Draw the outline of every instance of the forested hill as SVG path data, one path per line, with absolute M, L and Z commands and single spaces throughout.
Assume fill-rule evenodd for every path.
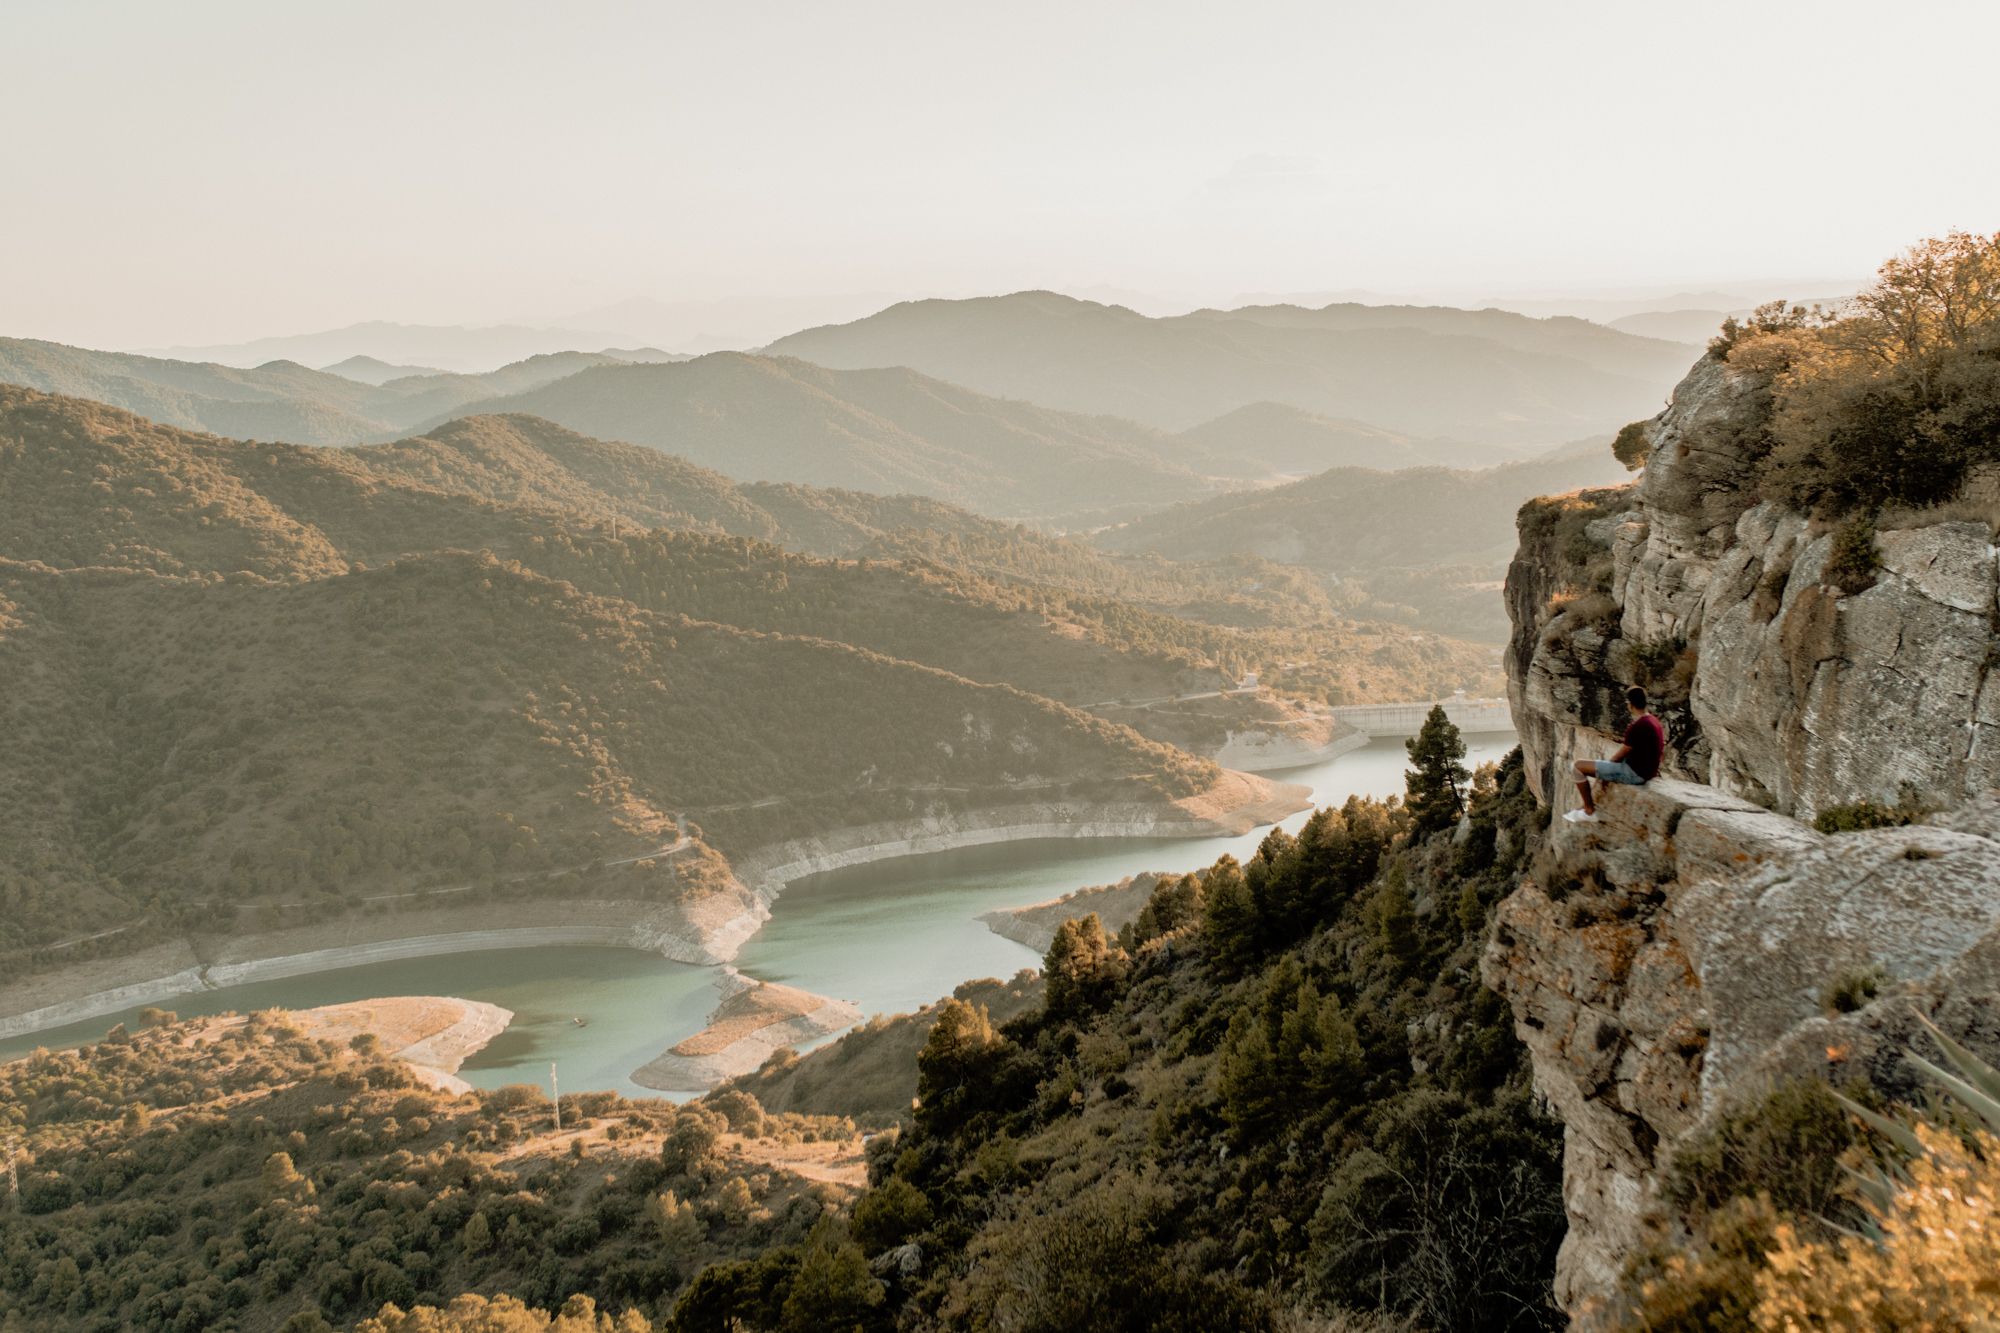
M 1181 560 L 1213 558 L 1226 554 L 1249 553 L 1330 572 L 1350 573 L 1386 565 L 1502 558 L 1514 548 L 1514 516 L 1521 503 L 1537 495 L 1611 483 L 1627 475 L 1606 448 L 1583 447 L 1545 459 L 1474 471 L 1422 468 L 1391 471 L 1339 467 L 1286 485 L 1214 498 L 1132 521 L 1096 535 L 1096 544 L 1109 551 L 1146 551 Z
M 1189 566 L 1151 557 L 1123 558 L 972 515 L 935 501 L 773 484 L 741 484 L 654 450 L 593 440 L 530 417 L 470 418 L 400 443 L 347 450 L 237 442 L 181 432 L 91 403 L 0 388 L 0 556 L 63 568 L 101 565 L 159 573 L 315 578 L 439 549 L 490 550 L 592 591 L 663 611 L 753 628 L 826 637 L 1073 702 L 1168 696 L 1294 661 L 1299 683 L 1349 699 L 1422 697 L 1486 669 L 1477 651 L 1346 618 L 1309 578 L 1250 559 Z M 785 555 L 764 541 L 824 555 L 862 556 L 832 562 Z
M 765 352 L 843 368 L 903 366 L 982 391 L 1081 412 L 1107 413 L 1180 432 L 1251 404 L 1270 402 L 1406 434 L 1527 447 L 1612 429 L 1656 407 L 1686 361 L 1684 346 L 1630 335 L 1575 319 L 1539 320 L 1496 310 L 1336 305 L 1319 310 L 1270 305 L 1158 318 L 1045 291 L 996 297 L 906 302 L 850 324 L 811 329 L 777 340 Z
M 457 1097 L 422 1086 L 364 1037 L 347 1046 L 310 1034 L 292 1014 L 272 1012 L 116 1030 L 101 1044 L 0 1065 L 0 1133 L 19 1189 L 0 1196 L 0 1328 L 164 1331 L 168 1333 L 327 1333 L 395 1305 L 441 1305 L 465 1293 L 508 1293 L 476 1304 L 481 1333 L 546 1330 L 520 1307 L 567 1310 L 561 1333 L 600 1333 L 589 1304 L 634 1313 L 601 1333 L 648 1333 L 645 1311 L 665 1308 L 703 1264 L 827 1237 L 825 1215 L 852 1196 L 851 1185 L 817 1180 L 829 1160 L 858 1150 L 851 1122 L 733 1107 L 734 1122 L 713 1110 L 592 1093 L 564 1096 L 560 1131 L 547 1098 L 528 1085 Z
M 877 529 L 908 511 L 1008 543 L 1007 530 L 922 503 L 772 487 L 755 493 L 643 449 L 599 445 L 530 421 L 478 421 L 380 450 L 325 450 L 194 437 L 99 405 L 0 390 L 0 720 L 11 740 L 0 762 L 0 891 L 11 969 L 40 947 L 117 930 L 82 953 L 153 939 L 141 926 L 193 922 L 279 926 L 350 908 L 358 897 L 475 884 L 509 894 L 539 892 L 539 875 L 642 855 L 676 839 L 678 817 L 693 819 L 698 851 L 661 874 L 626 867 L 607 892 L 673 903 L 742 850 L 831 828 L 1036 800 L 1113 800 L 1157 810 L 1212 786 L 1213 765 L 1123 726 L 1213 751 L 1229 725 L 1296 707 L 1256 698 L 1086 713 L 1075 707 L 1200 694 L 1299 653 L 1301 681 L 1366 693 L 1434 692 L 1481 669 L 1478 650 L 1341 619 L 1240 626 L 904 553 L 896 560 L 818 558 L 715 532 L 611 528 L 622 512 L 718 527 L 776 524 L 787 507 L 861 540 L 920 544 L 921 529 Z M 1177 587 L 1171 567 L 1141 561 L 1134 579 L 1164 596 Z
M 593 596 L 489 556 L 445 553 L 339 576 L 283 584 L 0 565 L 0 659 L 11 686 L 0 705 L 11 741 L 5 763 L 6 943 L 17 946 L 129 923 L 137 913 L 213 926 L 236 906 L 281 901 L 337 909 L 354 897 L 629 857 L 674 841 L 676 815 L 694 811 L 709 841 L 730 852 L 788 834 L 904 817 L 934 805 L 1007 804 L 1025 787 L 1146 801 L 1191 794 L 1214 779 L 1202 761 L 1043 699 L 822 640 L 752 633 Z M 779 806 L 754 819 L 724 810 L 763 801 Z M 284 911 L 245 920 L 284 924 Z

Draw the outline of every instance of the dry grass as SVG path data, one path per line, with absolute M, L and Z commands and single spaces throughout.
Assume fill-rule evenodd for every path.
M 1990 533 L 2000 537 L 2000 466 L 1990 466 L 1973 471 L 1954 499 L 1930 506 L 1891 505 L 1883 510 L 1876 522 L 1877 530 L 1898 530 L 1919 528 L 1947 522 L 1974 522 L 1986 525 Z

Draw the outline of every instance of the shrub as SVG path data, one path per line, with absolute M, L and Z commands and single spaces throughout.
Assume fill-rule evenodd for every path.
M 1676 1151 L 1666 1181 L 1666 1195 L 1698 1221 L 1734 1200 L 1766 1195 L 1783 1213 L 1821 1217 L 1841 1210 L 1846 1181 L 1840 1158 L 1858 1139 L 1858 1129 L 1832 1089 L 1818 1079 L 1795 1078 L 1780 1085 L 1759 1102 L 1729 1112 Z
M 1855 802 L 1829 807 L 1819 812 L 1814 821 L 1815 829 L 1824 834 L 1836 834 L 1906 826 L 1917 821 L 1923 813 L 1914 804 L 1906 802 L 1891 806 L 1864 799 Z
M 1875 543 L 1875 527 L 1872 518 L 1857 516 L 1841 524 L 1834 532 L 1825 570 L 1825 580 L 1849 596 L 1864 591 L 1876 582 L 1881 562 Z
M 1772 385 L 1771 445 L 1759 478 L 1759 488 L 1796 506 L 1847 513 L 1892 503 L 1930 505 L 1949 500 L 1978 465 L 2000 460 L 2000 234 L 1982 236 L 1960 232 L 1926 241 L 1885 264 L 1844 315 L 1770 305 L 1747 327 L 1727 328 L 1710 350 L 1737 366 L 1769 373 Z
M 1636 421 L 1625 426 L 1617 434 L 1612 443 L 1612 453 L 1617 460 L 1629 470 L 1636 471 L 1645 466 L 1649 458 L 1652 446 L 1646 421 Z
M 876 1253 L 900 1244 L 928 1228 L 932 1219 L 932 1208 L 926 1196 L 903 1178 L 892 1176 L 860 1199 L 854 1209 L 852 1227 L 855 1238 L 869 1253 Z
M 1887 976 L 1885 969 L 1878 963 L 1845 970 L 1829 980 L 1821 995 L 1821 1006 L 1830 1014 L 1853 1013 L 1863 1008 L 1876 997 Z

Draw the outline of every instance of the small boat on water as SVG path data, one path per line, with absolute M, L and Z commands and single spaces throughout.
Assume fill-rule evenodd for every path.
M 579 1028 L 588 1027 L 587 1020 L 580 1016 L 572 1017 L 572 1024 Z

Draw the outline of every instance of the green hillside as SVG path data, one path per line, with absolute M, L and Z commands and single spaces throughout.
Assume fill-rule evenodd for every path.
M 550 1309 L 585 1291 L 608 1309 L 669 1309 L 678 1290 L 706 1263 L 803 1243 L 852 1187 L 816 1182 L 784 1166 L 824 1145 L 852 1149 L 852 1124 L 833 1118 L 739 1113 L 733 1125 L 716 1112 L 596 1093 L 563 1097 L 563 1131 L 554 1130 L 548 1098 L 526 1085 L 455 1098 L 418 1083 L 403 1063 L 305 1031 L 301 1017 L 273 1011 L 246 1017 L 163 1023 L 77 1051 L 40 1054 L 0 1067 L 0 1133 L 20 1185 L 0 1207 L 0 1328 L 268 1332 L 342 1328 L 392 1302 L 441 1304 L 461 1292 L 503 1292 Z
M 0 389 L 0 721 L 13 741 L 0 763 L 0 881 L 10 970 L 82 957 L 36 951 L 108 929 L 121 933 L 84 951 L 127 948 L 148 938 L 135 922 L 227 924 L 234 903 L 260 928 L 350 909 L 358 897 L 472 883 L 505 895 L 547 891 L 539 876 L 649 851 L 692 817 L 705 855 L 735 856 L 778 837 L 1054 793 L 1163 803 L 1204 789 L 1228 729 L 1281 723 L 1299 708 L 1295 697 L 1213 693 L 1253 669 L 1306 696 L 1407 697 L 1446 692 L 1490 669 L 1482 650 L 1345 618 L 1320 600 L 1279 616 L 1275 592 L 1229 596 L 1258 566 L 1184 570 L 1153 557 L 1126 561 L 924 502 L 735 483 L 652 450 L 595 442 L 528 418 L 474 418 L 395 445 L 334 449 L 239 442 L 181 432 L 95 403 Z M 803 520 L 856 555 L 819 557 L 770 545 Z M 618 892 L 646 897 L 691 892 L 684 875 L 637 883 L 626 870 Z

